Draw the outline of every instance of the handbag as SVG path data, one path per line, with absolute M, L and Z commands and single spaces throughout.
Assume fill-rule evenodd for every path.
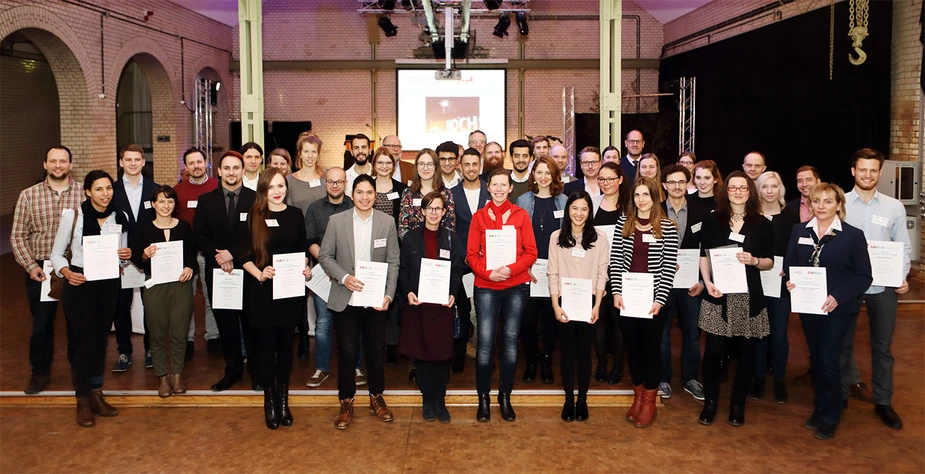
M 63 277 L 59 277 L 57 272 L 53 271 L 50 276 L 48 297 L 60 301 L 65 279 Z M 64 253 L 65 258 L 69 262 L 72 256 L 71 249 L 71 243 L 76 227 L 77 213 L 75 212 L 67 247 Z

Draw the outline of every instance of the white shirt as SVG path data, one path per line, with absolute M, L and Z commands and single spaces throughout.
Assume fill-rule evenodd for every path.
M 464 187 L 463 189 L 465 194 L 467 203 L 469 207 L 470 212 L 473 216 L 477 212 L 478 208 L 478 200 L 481 190 L 480 188 L 472 189 L 468 189 Z
M 529 170 L 525 175 L 524 179 L 520 180 L 516 178 L 515 173 L 513 170 L 510 175 L 513 182 L 521 183 L 526 182 L 529 178 Z
M 836 215 L 833 220 L 828 229 L 827 229 L 822 233 L 820 233 L 817 220 L 814 216 L 806 225 L 807 228 L 812 228 L 815 233 L 817 238 L 821 240 L 822 236 L 833 230 L 838 231 L 842 231 L 841 221 Z
M 563 183 L 567 183 L 571 182 L 574 178 L 571 176 L 563 174 L 562 177 L 562 181 Z
M 139 175 L 139 180 L 137 186 L 133 186 L 128 179 L 127 175 L 123 175 L 122 179 L 127 197 L 135 220 L 137 221 L 139 210 L 141 205 L 143 185 L 144 180 L 143 175 Z
M 373 222 L 373 215 L 372 211 L 365 221 L 359 215 L 354 207 L 352 213 L 354 232 L 354 240 L 355 252 L 354 259 L 355 265 L 362 261 L 371 261 L 371 245 Z M 347 304 L 353 307 L 353 294 Z
M 356 178 L 361 174 L 356 171 L 356 165 L 349 167 L 349 169 L 345 171 L 346 176 L 347 184 L 345 191 L 348 195 L 352 195 L 353 185 Z M 369 167 L 369 172 L 361 173 L 369 175 L 372 170 L 372 166 Z
M 254 191 L 256 191 L 257 188 L 257 184 L 259 180 L 259 173 L 256 179 L 251 180 L 247 178 L 246 173 L 242 175 L 243 186 Z
M 447 180 L 443 177 L 443 182 L 445 186 L 447 189 L 451 189 L 462 181 L 462 178 L 458 172 L 454 172 L 454 176 L 451 180 Z
M 596 190 L 592 189 L 588 184 L 590 180 L 586 177 L 583 178 L 585 184 L 584 189 L 585 187 L 585 190 L 592 198 L 601 195 L 601 193 L 600 186 L 598 186 Z

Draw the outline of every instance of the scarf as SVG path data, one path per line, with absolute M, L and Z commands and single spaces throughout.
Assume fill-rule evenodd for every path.
M 495 221 L 498 225 L 499 230 L 503 224 L 502 219 L 503 214 L 511 209 L 513 205 L 509 200 L 505 200 L 500 206 L 495 204 L 493 200 L 489 200 L 488 204 L 485 206 L 495 217 Z
M 94 236 L 101 235 L 101 228 L 98 219 L 105 219 L 115 211 L 111 203 L 104 211 L 100 212 L 94 208 L 90 199 L 86 199 L 81 205 L 83 217 L 83 236 Z M 125 225 L 127 223 L 122 213 L 116 213 L 116 222 L 121 225 Z

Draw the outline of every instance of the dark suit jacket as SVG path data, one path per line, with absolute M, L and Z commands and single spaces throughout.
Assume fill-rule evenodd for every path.
M 229 222 L 225 198 L 225 191 L 221 184 L 218 188 L 200 196 L 194 220 L 193 230 L 197 247 L 203 253 L 206 263 L 206 278 L 211 281 L 212 269 L 219 268 L 214 259 L 216 250 L 228 250 L 234 257 L 238 257 L 242 250 L 246 251 L 250 241 L 250 234 L 246 219 L 242 221 L 240 215 L 249 213 L 256 199 L 256 192 L 242 186 L 236 205 L 236 212 L 238 216 L 233 223 Z
M 420 277 L 421 259 L 426 257 L 426 251 L 424 237 L 424 226 L 420 226 L 406 233 L 401 245 L 399 273 L 403 277 L 398 280 L 399 293 L 406 296 L 409 292 L 419 293 Z M 465 261 L 466 255 L 466 248 L 457 235 L 443 227 L 438 230 L 438 249 L 449 251 L 450 258 L 445 258 L 438 256 L 437 260 L 451 260 L 450 287 L 450 295 L 457 296 L 462 286 L 462 276 L 470 271 Z
M 143 177 L 141 202 L 138 207 L 138 215 L 137 220 L 133 214 L 123 180 L 118 178 L 113 184 L 113 191 L 112 204 L 120 210 L 124 211 L 128 219 L 126 231 L 131 234 L 135 233 L 141 223 L 152 222 L 156 216 L 152 206 L 145 206 L 144 202 L 150 202 L 153 196 L 154 191 L 159 185 L 152 180 Z
M 709 216 L 710 210 L 697 202 L 687 198 L 687 218 L 686 227 L 683 240 L 680 244 L 679 248 L 684 249 L 699 249 L 701 240 L 701 230 L 703 225 L 703 221 Z M 667 214 L 667 200 L 662 202 L 662 208 Z M 700 224 L 697 228 L 697 232 L 694 232 L 693 226 L 697 226 L 695 225 Z
M 456 186 L 450 189 L 455 204 L 456 224 L 456 234 L 462 242 L 464 255 L 467 246 L 468 236 L 473 213 L 470 210 L 462 182 Z M 476 211 L 482 209 L 490 198 L 485 182 L 480 182 L 480 188 Z
M 633 183 L 636 177 L 638 168 L 638 161 L 635 166 L 631 164 L 628 158 L 625 155 L 620 162 L 620 166 L 624 174 L 624 182 Z
M 578 191 L 583 191 L 585 188 L 585 182 L 583 177 L 570 182 L 565 184 L 563 193 L 566 197 L 570 196 L 573 192 Z
M 799 196 L 797 199 L 791 200 L 786 203 L 786 207 L 796 212 L 799 218 L 800 207 L 800 203 L 801 199 Z

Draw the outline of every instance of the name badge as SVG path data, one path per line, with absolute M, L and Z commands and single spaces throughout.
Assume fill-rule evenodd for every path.
M 278 221 L 275 219 L 265 219 L 267 227 L 279 227 Z
M 413 201 L 413 206 L 416 207 L 420 207 L 422 203 L 422 199 L 420 198 L 414 198 Z
M 701 230 L 702 226 L 702 222 L 698 222 L 698 223 L 692 225 L 691 228 L 691 232 L 693 233 L 697 233 Z
M 439 254 L 440 254 L 440 258 L 450 259 L 450 251 L 446 249 L 440 249 Z
M 888 218 L 882 217 L 883 216 L 873 215 L 871 221 L 872 223 L 883 227 L 887 227 L 889 222 Z
M 564 210 L 556 210 L 552 213 L 554 214 L 554 218 L 558 219 L 562 219 L 564 216 Z
M 199 201 L 191 200 L 193 201 L 188 201 L 187 208 L 189 209 L 193 209 L 197 208 L 198 202 Z
M 387 199 L 392 200 L 398 199 L 399 198 L 399 194 L 396 192 L 391 192 L 386 195 Z
M 246 222 L 247 218 L 247 213 L 245 212 L 241 212 L 240 215 L 239 220 L 242 222 Z
M 656 243 L 657 241 L 655 237 L 653 235 L 649 234 L 643 234 L 642 237 L 642 241 L 645 243 Z
M 577 247 L 573 248 L 571 253 L 573 257 L 582 258 L 586 257 L 585 256 L 586 252 L 583 248 L 582 248 Z
M 386 247 L 387 238 L 382 238 L 380 239 L 375 239 L 374 242 L 374 248 L 382 248 Z
M 764 215 L 764 216 L 767 220 L 772 221 L 773 221 L 773 215 L 767 214 Z
M 811 238 L 807 237 L 802 237 L 798 239 L 798 244 L 801 245 L 808 245 L 813 246 L 816 244 L 815 243 Z
M 512 225 L 502 225 L 502 230 L 510 229 L 514 229 L 516 228 Z
M 317 187 L 321 185 L 321 180 L 319 179 L 313 179 L 308 182 L 311 189 L 312 188 Z
M 733 232 L 730 232 L 729 237 L 729 239 L 740 243 L 743 243 L 745 239 L 745 236 L 741 234 Z
M 110 234 L 121 234 L 122 232 L 122 225 L 118 224 L 109 224 L 107 227 L 107 233 Z
M 144 209 L 151 209 L 152 207 L 152 203 L 149 201 L 144 201 L 143 203 Z

